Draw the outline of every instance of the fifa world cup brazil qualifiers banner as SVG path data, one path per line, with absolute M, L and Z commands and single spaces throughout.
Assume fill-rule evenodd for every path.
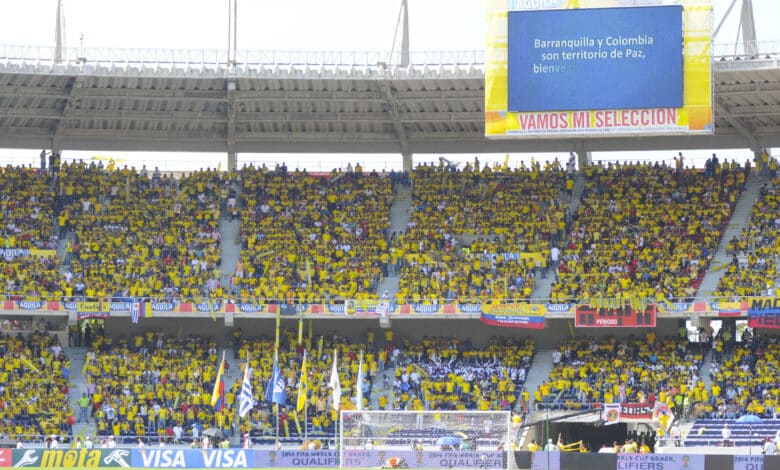
M 624 135 L 713 133 L 713 119 L 710 46 L 712 25 L 712 0 L 488 0 L 488 21 L 485 60 L 485 125 L 487 138 L 502 138 Z

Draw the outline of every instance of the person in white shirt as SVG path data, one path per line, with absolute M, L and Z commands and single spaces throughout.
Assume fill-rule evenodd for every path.
M 731 445 L 730 439 L 731 435 L 731 431 L 727 423 L 725 423 L 722 432 L 723 446 L 726 447 L 732 446 Z

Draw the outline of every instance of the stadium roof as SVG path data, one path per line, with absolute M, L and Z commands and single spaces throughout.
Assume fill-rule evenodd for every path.
M 483 51 L 412 53 L 409 67 L 384 64 L 387 54 L 362 52 L 238 52 L 235 66 L 229 66 L 223 51 L 187 51 L 112 49 L 67 50 L 60 61 L 54 61 L 54 48 L 0 46 L 0 147 L 99 150 L 255 152 L 461 153 L 679 149 L 688 148 L 763 148 L 780 146 L 780 43 L 758 43 L 759 54 L 750 56 L 718 53 L 713 60 L 715 131 L 713 136 L 633 137 L 574 139 L 485 140 Z

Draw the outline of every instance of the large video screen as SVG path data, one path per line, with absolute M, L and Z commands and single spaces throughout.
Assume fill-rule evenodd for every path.
M 509 11 L 508 24 L 508 73 L 509 111 L 541 111 L 658 108 L 680 108 L 683 103 L 682 6 L 531 11 Z
M 485 60 L 485 125 L 487 138 L 547 137 L 713 133 L 711 62 L 712 0 L 488 0 L 488 33 Z

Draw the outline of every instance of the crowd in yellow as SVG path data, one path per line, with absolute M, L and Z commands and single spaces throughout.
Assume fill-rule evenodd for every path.
M 10 293 L 21 300 L 48 298 L 59 288 L 59 281 L 56 259 L 48 254 L 34 253 L 24 254 L 14 251 L 19 249 L 52 250 L 57 248 L 57 238 L 53 231 L 52 221 L 54 194 L 49 188 L 47 179 L 40 176 L 38 171 L 29 167 L 7 166 L 0 169 L 0 187 L 2 191 L 0 198 L 0 249 L 7 250 L 0 258 L 4 258 L 0 272 L 0 286 L 4 292 Z
M 696 417 L 727 418 L 734 418 L 746 413 L 768 418 L 775 418 L 780 415 L 780 384 L 778 380 L 778 371 L 780 371 L 780 341 L 775 337 L 750 340 L 732 350 L 730 354 L 726 354 L 714 370 L 710 372 L 712 379 L 711 400 L 703 405 Z
M 734 163 L 716 164 L 712 171 L 680 170 L 657 164 L 610 164 L 606 166 L 596 165 L 585 168 L 586 184 L 584 197 L 576 220 L 572 226 L 557 269 L 558 279 L 552 290 L 553 301 L 589 300 L 594 298 L 647 299 L 689 298 L 695 293 L 695 284 L 704 274 L 718 245 L 722 233 L 745 183 L 746 173 Z
M 563 238 L 566 226 L 566 209 L 560 197 L 566 182 L 566 176 L 559 165 L 532 163 L 530 168 L 479 167 L 479 160 L 459 172 L 444 164 L 418 166 L 412 174 L 412 209 L 411 220 L 405 232 L 393 234 L 390 251 L 383 261 L 393 270 L 400 266 L 400 288 L 396 296 L 399 303 L 427 303 L 457 300 L 463 302 L 475 302 L 492 298 L 524 299 L 529 297 L 536 281 L 532 270 L 545 265 L 552 244 Z M 531 252 L 538 256 L 519 256 Z
M 749 224 L 742 231 L 739 237 L 732 238 L 727 245 L 727 253 L 732 256 L 732 261 L 721 278 L 714 294 L 719 297 L 726 298 L 737 296 L 748 296 L 771 295 L 776 291 L 775 281 L 776 275 L 776 255 L 780 247 L 780 196 L 777 190 L 780 180 L 774 178 L 770 183 L 763 185 L 760 191 L 758 199 L 753 207 Z
M 181 426 L 186 436 L 192 436 L 192 425 L 198 423 L 207 428 L 219 420 L 225 428 L 230 426 L 234 414 L 229 409 L 236 400 L 232 392 L 225 393 L 226 406 L 221 412 L 210 405 L 216 375 L 217 349 L 216 340 L 193 336 L 178 338 L 149 331 L 126 340 L 113 341 L 109 336 L 96 335 L 82 372 L 87 379 L 92 411 L 98 435 L 102 436 L 154 438 L 169 438 L 174 436 L 173 427 Z
M 675 412 L 682 412 L 685 404 L 710 400 L 710 394 L 700 377 L 700 369 L 704 358 L 699 350 L 694 350 L 686 338 L 672 337 L 657 339 L 652 329 L 642 338 L 615 339 L 611 338 L 597 340 L 589 337 L 571 338 L 564 341 L 554 356 L 555 365 L 549 377 L 534 393 L 535 402 L 542 408 L 587 409 L 594 404 L 609 403 L 654 403 L 658 401 L 667 405 Z
M 241 258 L 235 269 L 233 287 L 238 297 L 247 302 L 266 299 L 309 302 L 338 298 L 375 299 L 377 283 L 380 275 L 380 258 L 387 250 L 386 233 L 389 223 L 389 209 L 392 197 L 390 180 L 375 173 L 364 173 L 358 164 L 353 171 L 333 172 L 327 175 L 312 175 L 297 171 L 289 173 L 280 167 L 275 169 L 246 167 L 241 171 L 243 205 L 241 212 Z
M 3 336 L 0 340 L 0 399 L 3 403 L 0 407 L 0 434 L 24 442 L 36 440 L 40 435 L 53 436 L 63 441 L 70 433 L 74 419 L 73 412 L 67 400 L 68 382 L 70 363 L 56 337 L 45 333 L 33 333 L 29 335 Z
M 73 231 L 76 236 L 68 248 L 72 273 L 63 282 L 59 294 L 68 297 L 75 295 L 104 298 L 113 296 L 130 297 L 160 296 L 175 299 L 197 299 L 213 295 L 223 297 L 220 284 L 219 220 L 221 207 L 222 189 L 229 175 L 211 169 L 177 178 L 125 168 L 109 171 L 93 164 L 73 163 L 61 166 L 60 188 L 65 204 L 58 217 L 58 223 L 62 232 Z

